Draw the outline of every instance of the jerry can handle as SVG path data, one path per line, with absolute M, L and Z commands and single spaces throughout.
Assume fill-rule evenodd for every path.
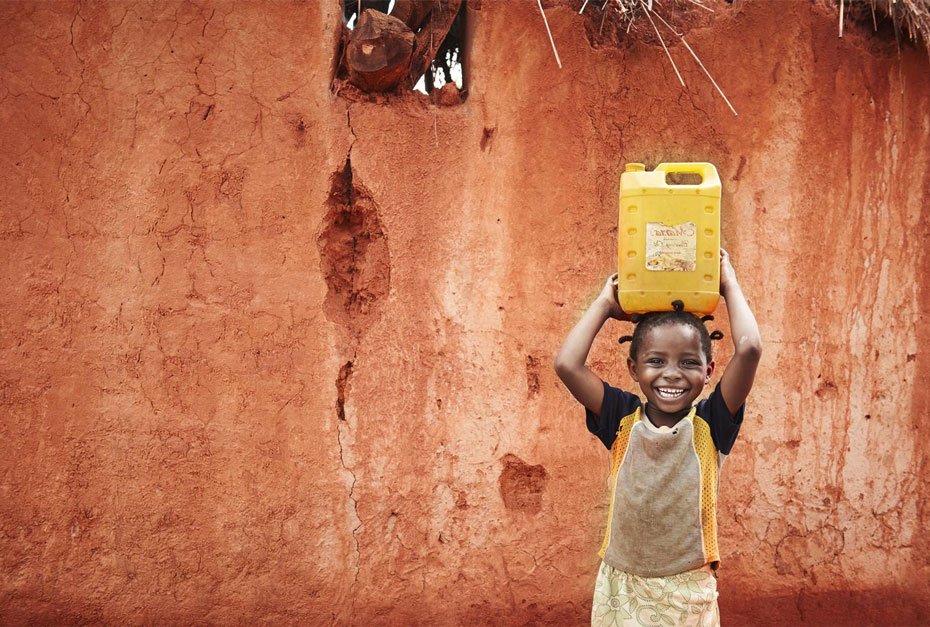
M 655 171 L 664 171 L 666 174 L 671 173 L 694 173 L 699 174 L 702 178 L 702 182 L 699 186 L 703 187 L 708 186 L 720 186 L 720 180 L 716 169 L 713 164 L 704 162 L 694 162 L 692 163 L 662 163 L 656 166 Z

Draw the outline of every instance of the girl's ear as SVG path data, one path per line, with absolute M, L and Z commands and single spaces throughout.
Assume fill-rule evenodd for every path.
M 627 360 L 627 364 L 628 370 L 632 378 L 636 382 L 638 382 L 638 376 L 636 370 L 636 366 L 635 362 L 632 358 L 628 357 Z
M 715 369 L 715 363 L 713 359 L 708 363 L 705 375 L 705 385 L 709 383 L 711 379 Z

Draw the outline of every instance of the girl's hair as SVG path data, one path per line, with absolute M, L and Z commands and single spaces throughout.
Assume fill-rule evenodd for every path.
M 693 328 L 698 332 L 702 350 L 708 362 L 712 360 L 711 340 L 720 340 L 724 335 L 718 329 L 710 334 L 703 323 L 714 319 L 711 315 L 699 317 L 689 312 L 684 311 L 684 305 L 679 299 L 672 303 L 674 311 L 651 312 L 643 314 L 635 314 L 630 319 L 636 326 L 632 336 L 624 336 L 619 339 L 619 343 L 631 342 L 629 357 L 636 360 L 643 339 L 653 328 L 673 324 L 679 324 Z

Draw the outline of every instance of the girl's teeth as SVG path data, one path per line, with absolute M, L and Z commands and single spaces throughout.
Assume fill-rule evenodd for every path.
M 668 397 L 676 397 L 680 396 L 684 394 L 684 390 L 678 389 L 662 388 L 657 389 L 661 395 Z

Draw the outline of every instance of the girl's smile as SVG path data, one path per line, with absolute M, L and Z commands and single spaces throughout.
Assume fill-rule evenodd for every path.
M 672 323 L 652 328 L 644 338 L 636 359 L 628 359 L 628 368 L 633 379 L 638 382 L 647 399 L 646 414 L 658 426 L 672 426 L 687 413 L 713 374 L 714 362 L 708 360 L 702 349 L 700 336 L 696 330 L 686 325 Z
M 677 399 L 682 395 L 686 393 L 687 389 L 682 389 L 670 387 L 659 387 L 655 389 L 659 397 L 665 399 Z

